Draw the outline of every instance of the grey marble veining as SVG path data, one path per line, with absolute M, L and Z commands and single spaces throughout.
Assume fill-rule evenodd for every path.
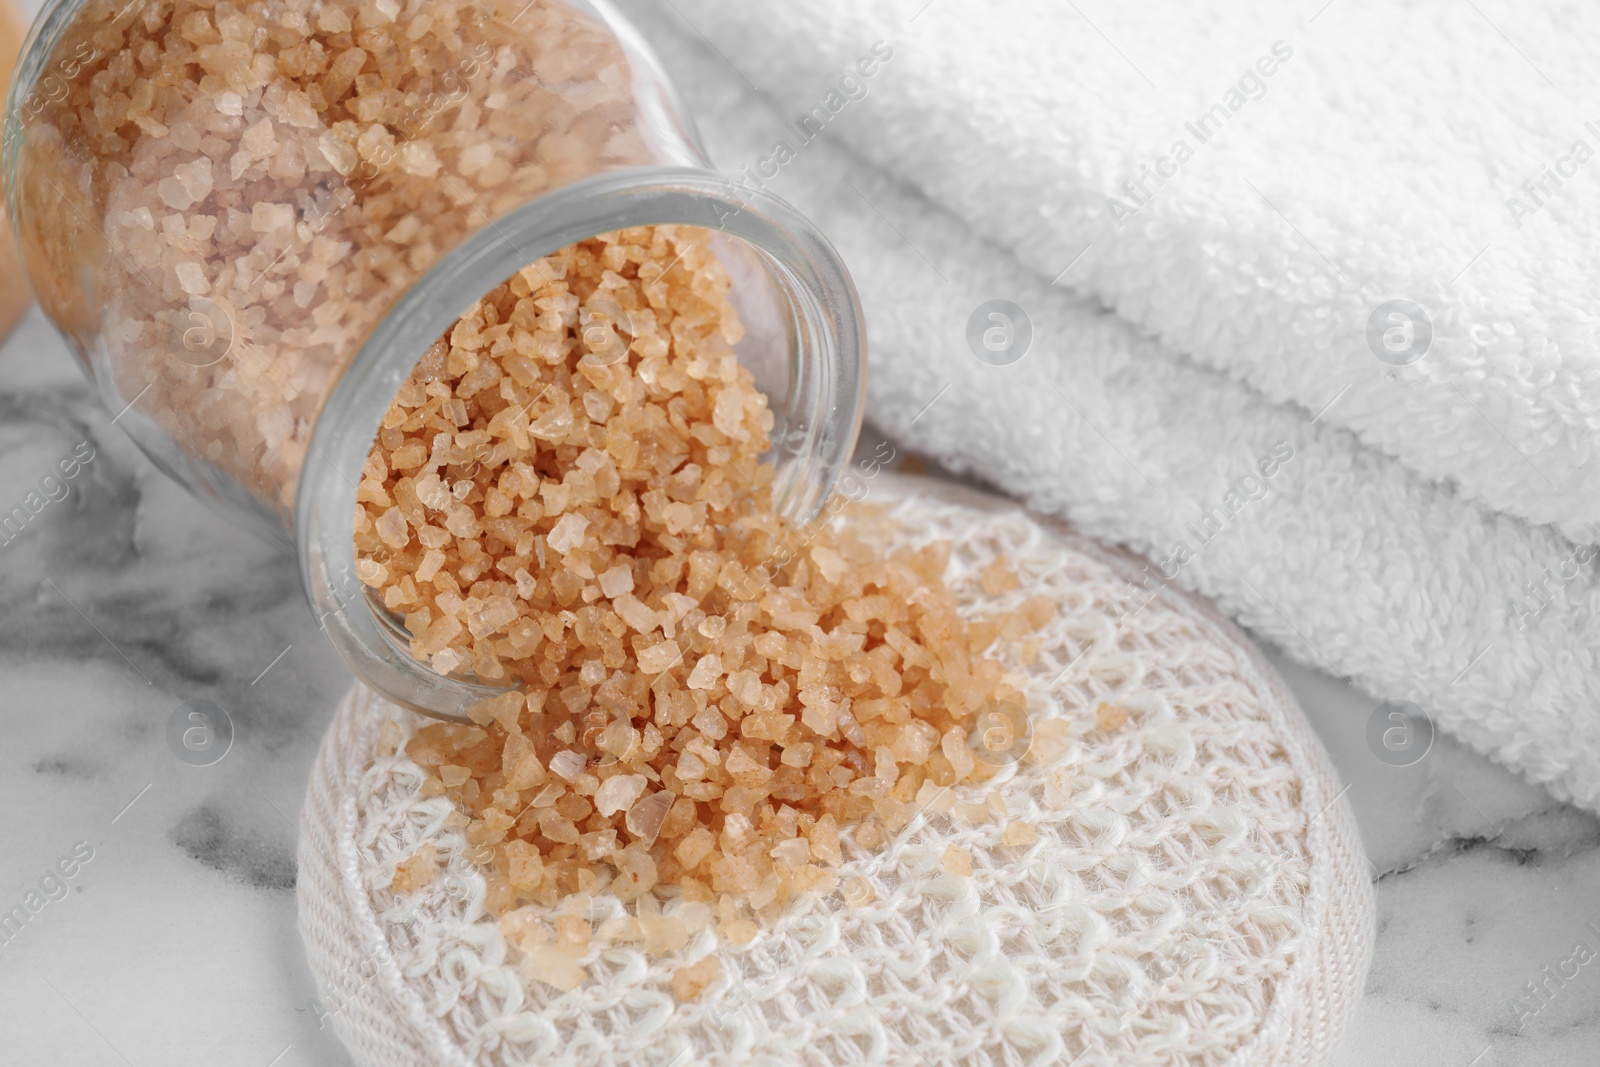
M 0 747 L 0 798 L 5 810 L 0 912 L 22 902 L 80 841 L 93 855 L 0 951 L 0 1061 L 19 1064 L 267 1064 L 286 1049 L 277 1066 L 345 1063 L 341 1049 L 307 1009 L 315 997 L 294 929 L 295 824 L 314 748 L 349 679 L 323 641 L 299 590 L 293 558 L 226 525 L 145 461 L 94 398 L 61 342 L 35 311 L 0 352 L 0 507 L 20 503 L 50 465 L 84 439 L 95 447 L 95 459 L 0 552 L 0 700 L 8 741 Z M 185 700 L 209 699 L 227 710 L 237 730 L 229 755 L 212 767 L 189 767 L 171 755 L 165 736 L 167 719 Z
M 1374 966 L 1351 1032 L 1332 1062 L 1339 1067 L 1412 1064 L 1469 1067 L 1592 1067 L 1600 1062 L 1600 954 L 1561 985 L 1546 981 L 1547 994 L 1535 999 L 1525 987 L 1570 958 L 1577 941 L 1600 953 L 1600 914 L 1600 822 L 1442 736 L 1417 765 L 1401 768 L 1382 763 L 1368 750 L 1363 729 L 1375 703 L 1340 683 L 1275 658 L 1329 750 L 1347 788 L 1376 880 L 1379 930 Z
M 35 312 L 0 351 L 0 510 L 23 500 L 60 459 L 88 440 L 95 457 L 0 553 L 0 801 L 6 814 L 0 839 L 0 912 L 38 893 L 42 906 L 0 951 L 0 1061 L 22 1065 L 131 1064 L 137 1067 L 334 1067 L 348 1062 L 319 1017 L 294 926 L 295 820 L 317 742 L 349 680 L 326 646 L 300 593 L 292 558 L 229 527 L 147 464 L 97 403 L 60 342 Z M 1572 964 L 1578 940 L 1599 951 L 1600 867 L 1600 823 L 1443 738 L 1412 768 L 1388 767 L 1368 751 L 1363 730 L 1374 703 L 1331 678 L 1280 664 L 1335 759 L 1354 805 L 1377 880 L 1381 932 L 1368 991 L 1347 1041 L 1328 1061 L 1336 1066 L 1575 1067 L 1600 1063 L 1600 961 Z M 169 715 L 189 700 L 210 700 L 227 710 L 237 730 L 230 752 L 213 767 L 188 766 L 172 756 L 165 735 Z

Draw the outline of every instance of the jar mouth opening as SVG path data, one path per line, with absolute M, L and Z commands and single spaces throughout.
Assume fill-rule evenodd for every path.
M 745 268 L 767 276 L 775 311 L 788 320 L 787 365 L 776 370 L 787 390 L 769 458 L 779 470 L 772 497 L 778 512 L 801 523 L 815 516 L 852 454 L 864 404 L 865 329 L 858 296 L 839 255 L 812 224 L 781 199 L 706 171 L 683 167 L 646 167 L 593 177 L 545 194 L 480 228 L 403 294 L 380 322 L 330 395 L 317 420 L 296 496 L 296 540 L 306 594 L 338 654 L 358 677 L 396 703 L 436 717 L 461 720 L 470 705 L 506 689 L 439 674 L 410 656 L 396 620 L 370 601 L 355 572 L 354 521 L 360 475 L 392 400 L 432 344 L 491 289 L 542 257 L 599 234 L 644 225 L 687 225 L 709 230 L 721 247 L 742 251 Z

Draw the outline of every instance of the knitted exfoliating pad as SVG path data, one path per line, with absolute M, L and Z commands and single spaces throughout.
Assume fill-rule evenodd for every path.
M 1061 752 L 1044 765 L 1001 752 L 995 779 L 950 791 L 880 849 L 863 850 L 844 832 L 841 891 L 798 899 L 747 946 L 735 947 L 702 928 L 682 952 L 653 960 L 635 943 L 591 941 L 585 983 L 565 994 L 521 974 L 517 949 L 483 908 L 484 880 L 464 858 L 465 832 L 445 827 L 451 801 L 417 795 L 425 774 L 401 752 L 380 756 L 379 730 L 393 719 L 406 737 L 423 721 L 357 686 L 342 704 L 318 756 L 304 813 L 298 886 L 301 930 L 327 1015 L 360 1067 L 472 1067 L 575 1064 L 1071 1064 L 1082 1067 L 1319 1065 L 1336 1044 L 1363 985 L 1373 938 L 1372 893 L 1356 832 L 1323 750 L 1285 688 L 1236 630 L 1183 595 L 1136 586 L 1131 563 L 996 499 L 932 481 L 880 475 L 869 491 L 908 542 L 948 539 L 954 545 L 948 578 L 966 612 L 1006 611 L 1041 591 L 1059 602 L 1029 665 L 1019 646 L 998 648 L 1006 667 L 1029 678 L 1029 728 L 1058 717 L 1070 723 Z M 430 885 L 399 897 L 388 888 L 396 866 L 430 840 L 442 863 Z M 669 985 L 673 971 L 711 952 L 721 956 L 721 975 L 696 1000 L 680 1004 Z M 1022 581 L 1015 593 L 985 597 L 977 575 L 995 556 L 1005 556 Z M 1033 825 L 1038 838 L 1025 846 L 1001 843 L 1008 821 Z M 597 894 L 590 916 L 598 922 L 625 913 L 616 898 Z M 971 855 L 970 877 L 945 870 L 951 844 Z

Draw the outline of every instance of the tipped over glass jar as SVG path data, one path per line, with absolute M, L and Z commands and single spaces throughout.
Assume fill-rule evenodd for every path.
M 4 158 L 6 202 L 36 294 L 132 437 L 161 468 L 230 514 L 293 542 L 308 595 L 340 655 L 360 678 L 398 703 L 453 719 L 493 688 L 420 665 L 357 577 L 352 535 L 360 476 L 387 410 L 424 355 L 478 299 L 545 255 L 601 233 L 665 224 L 705 227 L 733 283 L 730 297 L 745 331 L 735 350 L 772 406 L 773 506 L 798 522 L 815 515 L 853 450 L 864 401 L 864 331 L 858 298 L 838 254 L 807 220 L 775 196 L 716 175 L 663 71 L 630 26 L 599 0 L 55 0 L 33 26 L 7 100 Z M 588 310 L 584 327 L 632 345 L 631 323 Z

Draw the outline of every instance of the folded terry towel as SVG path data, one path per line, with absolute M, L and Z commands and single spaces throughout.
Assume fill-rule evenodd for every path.
M 977 9 L 941 0 L 922 8 L 825 0 L 802 6 L 674 0 L 672 6 L 625 5 L 665 53 L 724 171 L 757 180 L 810 213 L 840 246 L 864 295 L 871 339 L 869 417 L 905 443 L 1151 558 L 1146 584 L 1173 582 L 1198 591 L 1297 658 L 1355 681 L 1378 700 L 1413 700 L 1458 738 L 1591 810 L 1600 810 L 1600 599 L 1593 580 L 1595 492 L 1551 491 L 1530 463 L 1561 485 L 1583 477 L 1595 400 L 1581 384 L 1594 359 L 1580 281 L 1544 282 L 1557 268 L 1580 274 L 1590 260 L 1552 235 L 1537 258 L 1484 256 L 1450 288 L 1417 289 L 1460 227 L 1432 233 L 1402 206 L 1390 232 L 1366 209 L 1319 218 L 1297 196 L 1328 203 L 1372 180 L 1368 164 L 1331 167 L 1330 159 L 1372 159 L 1374 129 L 1333 106 L 1373 87 L 1343 88 L 1312 62 L 1310 41 L 1369 33 L 1378 19 L 1338 0 L 1311 27 L 1249 19 L 1249 4 L 1213 19 L 1172 4 L 1134 24 L 1007 1 Z M 1316 163 L 1251 148 L 1255 202 L 1229 194 L 1204 167 L 1223 169 L 1224 136 L 1243 142 L 1250 129 L 1229 127 L 1192 158 L 1110 237 L 1087 229 L 1121 179 L 1101 181 L 1128 152 L 1126 125 L 1191 114 L 1188 103 L 1155 108 L 1132 64 L 1177 85 L 1178 58 L 1238 53 L 1253 67 L 1257 37 L 1296 49 L 1275 67 L 1268 92 L 1227 121 L 1255 121 L 1301 61 L 1316 92 L 1279 93 L 1283 106 L 1324 108 Z M 1032 350 L 1010 366 L 979 362 L 967 341 L 974 310 L 1000 297 L 1031 317 Z M 1434 339 L 1422 360 L 1403 367 L 1404 321 L 1383 319 L 1384 364 L 1366 346 L 1364 321 L 1340 325 L 1378 293 L 1424 304 Z M 1536 93 L 1519 83 L 1513 58 L 1478 70 L 1507 96 L 1493 116 Z M 1523 345 L 1514 358 L 1458 342 L 1483 323 Z M 1547 198 L 1537 215 L 1576 227 L 1578 197 Z M 1499 130 L 1494 117 L 1457 126 L 1461 142 Z M 1507 460 L 1468 430 L 1484 413 Z M 1426 218 L 1436 219 L 1444 185 L 1429 181 Z M 1445 17 L 1431 5 L 1394 16 L 1411 20 Z M 1363 286 L 1344 286 L 1323 255 Z M 1412 169 L 1438 171 L 1425 148 Z M 1060 104 L 1039 103 L 1047 79 Z
M 1600 506 L 1600 198 L 1600 111 L 1581 108 L 1600 88 L 1589 47 L 1600 34 L 1600 7 L 1549 3 L 1345 0 L 1287 8 L 1274 0 L 1145 4 L 1000 0 L 976 7 L 951 0 L 817 0 L 804 4 L 683 0 L 678 6 L 792 115 L 803 114 L 869 43 L 882 39 L 896 55 L 835 130 L 854 149 L 960 215 L 1042 275 L 1091 293 L 1172 348 L 1315 413 L 1339 397 L 1324 417 L 1430 478 L 1457 482 L 1463 496 L 1591 542 Z M 1421 307 L 1432 339 L 1412 373 L 1397 383 L 1367 345 L 1368 320 L 1392 298 Z

